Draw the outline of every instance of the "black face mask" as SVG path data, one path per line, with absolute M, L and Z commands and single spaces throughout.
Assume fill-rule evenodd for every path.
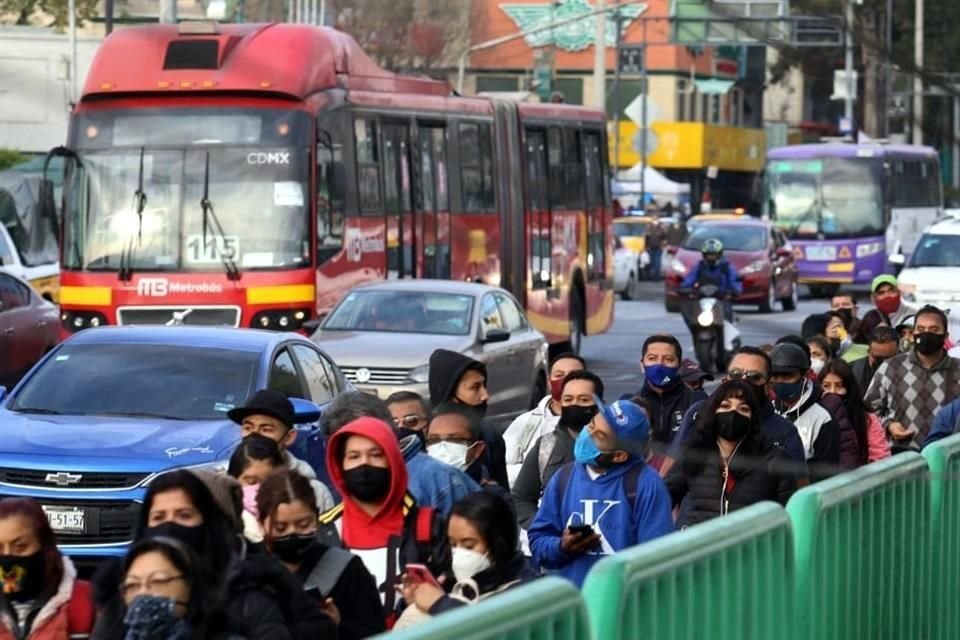
M 558 425 L 571 431 L 580 432 L 592 419 L 598 412 L 598 407 L 594 405 L 585 406 L 577 405 L 566 406 L 561 408 L 561 413 Z
M 916 351 L 923 355 L 933 355 L 943 350 L 946 336 L 942 334 L 926 333 L 920 333 L 915 335 L 914 341 Z
M 839 308 L 833 311 L 838 314 L 839 314 L 843 322 L 846 329 L 849 330 L 851 327 L 853 319 L 853 308 Z
M 343 472 L 344 483 L 348 493 L 356 499 L 362 502 L 375 503 L 385 498 L 390 490 L 391 475 L 389 468 L 376 467 L 369 465 L 362 465 Z
M 737 442 L 743 439 L 750 431 L 752 424 L 751 419 L 735 411 L 726 411 L 728 412 L 716 413 L 715 420 L 717 427 L 717 434 L 728 441 Z
M 403 427 L 395 427 L 394 431 L 399 442 L 412 435 L 416 436 L 420 440 L 421 444 L 425 442 L 425 435 L 424 430 L 416 430 Z
M 204 554 L 206 538 L 202 525 L 196 526 L 186 526 L 170 521 L 152 527 L 148 527 L 144 529 L 142 537 L 146 538 L 167 537 L 175 539 L 183 543 L 192 549 L 196 554 Z
M 483 421 L 485 417 L 487 409 L 487 401 L 477 405 L 471 405 L 462 401 L 458 398 L 454 397 L 455 402 L 462 406 L 478 423 Z
M 301 563 L 307 556 L 318 544 L 315 533 L 300 535 L 291 534 L 286 536 L 274 538 L 269 540 L 269 547 L 273 555 L 274 555 L 282 561 L 291 564 Z
M 0 568 L 4 596 L 16 602 L 25 602 L 34 599 L 40 595 L 44 585 L 46 567 L 46 563 L 43 551 L 39 551 L 31 555 L 25 556 L 14 556 L 8 555 L 0 556 Z
M 841 350 L 842 346 L 842 341 L 837 338 L 831 338 L 829 340 L 831 355 L 834 357 L 838 356 Z

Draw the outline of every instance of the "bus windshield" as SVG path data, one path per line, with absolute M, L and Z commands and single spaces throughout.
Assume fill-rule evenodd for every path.
M 770 160 L 765 176 L 767 189 L 766 204 L 771 218 L 791 237 L 815 237 L 821 234 L 825 237 L 842 238 L 882 235 L 885 227 L 881 166 L 876 159 L 823 158 L 798 160 Z
M 64 265 L 71 269 L 117 271 L 126 252 L 126 268 L 153 271 L 206 271 L 222 269 L 221 258 L 226 252 L 241 270 L 301 268 L 310 264 L 310 252 L 307 186 L 309 152 L 306 148 L 249 146 L 176 149 L 139 148 L 81 152 L 69 188 L 64 240 Z M 205 192 L 222 228 L 222 236 L 208 217 L 205 229 L 202 202 Z

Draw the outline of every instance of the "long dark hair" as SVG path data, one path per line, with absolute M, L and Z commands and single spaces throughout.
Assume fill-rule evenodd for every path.
M 135 560 L 146 553 L 155 552 L 166 558 L 177 570 L 189 586 L 190 594 L 185 618 L 197 632 L 201 630 L 216 607 L 214 595 L 218 590 L 216 586 L 203 583 L 198 561 L 195 554 L 188 546 L 177 540 L 167 537 L 145 538 L 133 544 L 128 551 L 123 562 L 123 574 L 124 578 Z
M 290 504 L 297 500 L 301 501 L 316 514 L 319 514 L 315 493 L 308 479 L 300 473 L 287 469 L 278 469 L 265 478 L 258 489 L 256 501 L 260 524 L 265 523 L 266 519 L 273 516 L 280 504 Z
M 758 391 L 752 384 L 739 380 L 729 380 L 720 384 L 716 389 L 699 408 L 694 433 L 687 445 L 684 456 L 684 466 L 688 473 L 696 474 L 704 463 L 715 455 L 717 449 L 716 440 L 718 436 L 715 417 L 723 401 L 734 398 L 746 403 L 751 408 L 751 429 L 740 445 L 740 451 L 744 453 L 761 451 L 765 440 L 760 424 L 761 404 L 758 397 Z
M 209 578 L 214 581 L 223 580 L 227 566 L 239 543 L 227 516 L 217 504 L 207 486 L 195 475 L 189 471 L 182 469 L 159 475 L 150 485 L 140 511 L 135 536 L 136 541 L 143 539 L 148 525 L 149 514 L 155 495 L 178 490 L 183 491 L 189 498 L 194 507 L 203 517 L 201 528 L 204 536 L 203 551 L 199 559 Z
M 851 368 L 846 361 L 838 358 L 828 361 L 819 374 L 818 381 L 821 385 L 826 376 L 831 374 L 839 376 L 847 393 L 841 397 L 851 424 L 856 434 L 859 450 L 860 463 L 865 464 L 868 459 L 867 430 L 867 409 L 863 400 L 863 393 Z
M 19 497 L 11 497 L 0 500 L 0 520 L 18 516 L 23 517 L 36 535 L 45 563 L 45 571 L 42 594 L 52 594 L 56 592 L 63 577 L 63 558 L 57 547 L 56 537 L 43 510 L 38 502 L 31 498 Z
M 505 565 L 517 554 L 519 532 L 515 514 L 511 506 L 501 497 L 489 492 L 480 491 L 466 495 L 453 505 L 450 516 L 456 515 L 469 521 L 486 543 L 495 570 L 501 582 L 507 578 Z

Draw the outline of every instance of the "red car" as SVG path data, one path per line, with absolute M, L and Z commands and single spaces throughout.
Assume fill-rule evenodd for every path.
M 679 311 L 681 301 L 675 292 L 685 277 L 701 259 L 700 247 L 707 239 L 716 238 L 724 245 L 724 256 L 735 268 L 742 281 L 742 294 L 735 299 L 735 304 L 756 304 L 761 312 L 772 312 L 779 301 L 785 311 L 793 311 L 797 305 L 797 275 L 792 247 L 783 233 L 767 221 L 741 215 L 708 214 L 691 218 L 687 223 L 689 231 L 681 246 L 668 248 L 669 257 L 665 269 L 665 302 L 667 311 L 674 312 Z
M 0 272 L 0 385 L 13 386 L 45 354 L 59 342 L 60 323 L 57 308 L 33 289 L 24 281 L 8 273 Z

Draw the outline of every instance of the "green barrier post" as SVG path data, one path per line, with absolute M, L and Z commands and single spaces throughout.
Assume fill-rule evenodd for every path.
M 587 614 L 581 594 L 572 583 L 557 577 L 546 577 L 506 591 L 476 604 L 467 606 L 435 617 L 420 625 L 380 636 L 392 640 L 590 640 Z
M 931 477 L 931 553 L 932 589 L 929 612 L 931 623 L 930 640 L 955 640 L 960 637 L 960 608 L 955 599 L 960 586 L 960 433 L 929 446 L 924 450 L 923 455 L 929 466 Z
M 900 640 L 927 640 L 929 636 L 928 600 L 930 576 L 930 484 L 927 464 L 917 453 L 905 453 L 817 483 L 797 492 L 787 505 L 794 532 L 796 576 L 796 626 L 799 640 L 885 639 Z
M 792 640 L 793 572 L 790 526 L 786 513 L 778 504 L 764 502 L 602 559 L 588 574 L 583 589 L 594 637 L 598 640 Z

